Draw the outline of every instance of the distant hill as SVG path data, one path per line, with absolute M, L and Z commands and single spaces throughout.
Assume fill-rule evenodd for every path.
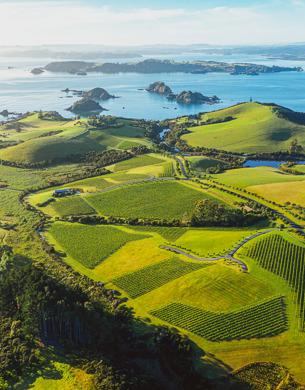
M 275 66 L 269 67 L 264 65 L 240 63 L 234 64 L 222 62 L 206 61 L 180 62 L 165 60 L 148 59 L 140 62 L 120 63 L 96 63 L 80 61 L 75 61 L 53 62 L 45 66 L 45 70 L 52 72 L 64 72 L 75 73 L 79 71 L 109 73 L 117 73 L 121 72 L 126 73 L 130 72 L 141 73 L 172 73 L 176 72 L 193 73 L 200 73 L 223 72 L 235 74 L 246 74 L 253 75 L 259 73 L 274 73 L 288 71 L 302 71 L 302 67 L 283 67 Z
M 298 142 L 305 148 L 305 120 L 302 125 L 302 115 L 285 108 L 274 105 L 265 105 L 257 103 L 244 103 L 232 107 L 208 113 L 202 114 L 199 120 L 199 126 L 188 127 L 189 133 L 181 136 L 181 139 L 193 146 L 197 146 L 220 149 L 233 152 L 252 153 L 269 153 L 283 150 L 287 150 L 293 138 L 297 138 Z M 224 121 L 224 119 L 232 116 L 233 120 L 228 121 Z M 210 125 L 209 122 L 215 122 Z

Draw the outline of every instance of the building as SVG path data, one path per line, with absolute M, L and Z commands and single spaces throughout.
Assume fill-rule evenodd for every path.
M 74 193 L 78 192 L 74 189 L 58 189 L 60 190 L 55 190 L 55 191 L 52 196 L 55 197 L 60 197 L 70 195 L 76 194 Z

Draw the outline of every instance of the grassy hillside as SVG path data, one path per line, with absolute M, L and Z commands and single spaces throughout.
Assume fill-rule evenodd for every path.
M 60 137 L 51 136 L 49 137 L 37 138 L 0 151 L 0 159 L 8 161 L 12 161 L 23 164 L 37 163 L 43 161 L 48 161 L 57 158 L 63 158 L 73 154 L 84 154 L 90 151 L 100 151 L 106 148 L 91 140 L 84 138 L 76 140 L 70 140 Z
M 297 137 L 299 143 L 305 146 L 305 127 L 280 118 L 276 116 L 274 107 L 270 107 L 255 103 L 246 103 L 236 106 L 202 115 L 199 123 L 204 123 L 209 119 L 218 120 L 222 120 L 227 117 L 232 117 L 235 119 L 221 123 L 203 125 L 189 128 L 190 133 L 182 136 L 182 139 L 192 146 L 200 146 L 225 150 L 227 151 L 249 153 L 265 152 L 269 153 L 288 148 L 292 138 Z M 275 108 L 279 110 L 285 110 L 281 108 Z
M 268 167 L 256 167 L 254 168 L 245 168 L 229 170 L 219 174 L 211 175 L 214 179 L 221 183 L 238 187 L 243 188 L 251 186 L 274 183 L 287 182 L 299 181 L 303 181 L 305 177 L 300 175 L 287 174 L 276 168 Z

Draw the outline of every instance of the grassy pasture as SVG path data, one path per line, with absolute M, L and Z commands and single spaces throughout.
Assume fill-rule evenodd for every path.
M 210 168 L 219 165 L 227 165 L 226 163 L 220 160 L 210 158 L 206 157 L 187 157 L 185 158 L 189 161 L 191 168 L 191 170 L 197 172 L 201 173 L 206 171 L 207 168 Z
M 70 196 L 63 198 L 57 198 L 56 201 L 51 203 L 52 207 L 56 213 L 60 215 L 62 217 L 70 215 L 82 215 L 91 214 L 95 213 L 95 211 L 84 199 L 79 196 L 73 195 L 75 196 Z
M 192 214 L 194 202 L 200 199 L 210 198 L 210 196 L 203 192 L 189 187 L 176 181 L 160 181 L 154 182 L 139 183 L 116 189 L 105 193 L 90 195 L 86 199 L 95 209 L 99 210 L 102 214 L 123 217 L 166 219 L 181 219 L 186 212 Z
M 277 335 L 287 330 L 287 322 L 282 297 L 278 297 L 255 305 L 244 308 L 234 312 L 222 313 L 217 313 L 208 311 L 195 307 L 189 306 L 179 303 L 172 303 L 161 308 L 151 312 L 151 314 L 171 324 L 188 330 L 208 340 L 216 342 L 256 338 L 263 338 Z
M 166 240 L 172 242 L 176 241 L 179 238 L 183 235 L 184 235 L 187 230 L 186 228 L 176 227 L 170 227 L 152 226 L 146 225 L 148 226 L 135 226 L 129 227 L 133 230 L 143 232 L 153 232 L 157 233 L 161 236 Z
M 91 226 L 68 223 L 56 222 L 50 225 L 49 231 L 50 233 L 66 252 L 77 261 L 88 268 L 92 269 L 99 264 L 113 253 L 129 242 L 142 239 L 147 237 L 147 235 L 135 234 L 130 233 L 118 228 L 110 226 Z
M 122 289 L 126 291 L 129 296 L 134 299 L 166 284 L 171 281 L 182 277 L 187 274 L 212 265 L 211 263 L 205 263 L 185 261 L 174 257 L 167 260 L 159 262 L 120 277 L 112 280 L 113 283 Z
M 290 201 L 291 203 L 295 203 L 305 207 L 305 199 L 304 195 L 305 189 L 305 177 L 303 181 L 299 181 L 276 183 L 268 184 L 252 186 L 248 187 L 247 189 L 252 192 L 262 196 L 267 199 L 274 201 L 280 204 L 284 204 L 286 201 Z
M 126 171 L 130 169 L 145 166 L 156 164 L 159 164 L 164 162 L 164 160 L 159 158 L 148 155 L 141 155 L 115 164 L 114 170 L 115 172 L 122 171 Z
M 197 254 L 202 257 L 214 257 L 222 253 L 226 254 L 241 241 L 252 234 L 252 233 L 248 231 L 238 230 L 235 231 L 231 230 L 215 230 L 193 229 L 188 229 L 187 232 L 175 241 L 176 245 Z
M 232 121 L 189 128 L 190 133 L 182 136 L 182 139 L 186 141 L 193 146 L 201 146 L 235 152 L 251 153 L 264 152 L 273 152 L 288 148 L 292 138 L 297 137 L 301 144 L 305 146 L 305 136 L 304 127 L 279 118 L 275 115 L 273 107 L 268 107 L 255 103 L 244 103 L 244 104 L 205 114 L 201 118 L 201 122 L 210 119 L 220 119 L 231 116 L 235 119 Z
M 4 160 L 27 164 L 40 162 L 52 159 L 66 157 L 72 154 L 84 154 L 90 151 L 100 151 L 104 149 L 102 146 L 87 138 L 83 138 L 76 140 L 69 140 L 63 137 L 48 136 L 46 137 L 34 139 L 0 151 L 0 158 Z
M 241 188 L 245 188 L 251 186 L 274 183 L 300 181 L 304 180 L 304 176 L 289 174 L 285 173 L 276 168 L 268 167 L 255 167 L 253 168 L 245 168 L 235 169 L 223 172 L 223 173 L 211 175 L 214 179 L 223 184 L 228 185 L 235 186 Z

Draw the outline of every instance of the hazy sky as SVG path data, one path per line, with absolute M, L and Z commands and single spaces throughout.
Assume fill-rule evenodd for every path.
M 296 42 L 305 42 L 305 0 L 267 0 L 263 1 L 233 0 L 112 0 L 92 0 L 66 1 L 50 0 L 30 1 L 20 0 L 4 1 L 0 0 L 0 13 L 1 17 L 0 30 L 0 45 L 24 45 L 69 43 L 119 45 L 162 44 L 183 44 L 200 43 L 223 44 L 262 44 Z

